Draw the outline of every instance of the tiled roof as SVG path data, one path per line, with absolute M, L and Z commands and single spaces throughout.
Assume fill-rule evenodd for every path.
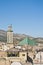
M 36 45 L 36 42 L 35 41 L 28 38 L 26 38 L 20 42 L 19 45 Z

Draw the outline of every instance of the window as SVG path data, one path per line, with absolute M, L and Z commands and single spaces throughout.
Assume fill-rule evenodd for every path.
M 22 56 L 25 56 L 25 54 L 22 54 Z

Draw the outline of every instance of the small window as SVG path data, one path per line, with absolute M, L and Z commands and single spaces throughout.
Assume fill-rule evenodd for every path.
M 25 56 L 25 54 L 22 54 L 22 56 Z

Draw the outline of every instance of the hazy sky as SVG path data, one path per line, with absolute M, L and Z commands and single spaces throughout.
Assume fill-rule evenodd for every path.
M 18 33 L 30 35 L 34 37 L 41 37 L 39 36 L 43 37 L 43 0 L 0 0 L 0 29 L 8 30 L 7 29 L 8 25 L 12 24 L 13 28 L 13 31 L 16 33 Z

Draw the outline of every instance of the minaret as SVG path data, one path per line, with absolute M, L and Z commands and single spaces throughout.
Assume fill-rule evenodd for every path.
M 10 25 L 9 27 L 8 25 L 7 37 L 7 43 L 11 43 L 9 44 L 13 43 L 13 34 L 12 25 Z

